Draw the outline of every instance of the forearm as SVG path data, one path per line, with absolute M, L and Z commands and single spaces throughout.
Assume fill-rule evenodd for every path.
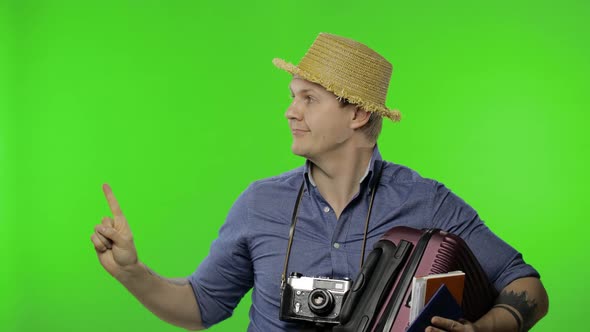
M 531 277 L 515 280 L 502 290 L 496 301 L 496 305 L 485 315 L 475 323 L 476 331 L 480 332 L 493 331 L 520 331 L 527 331 L 548 312 L 548 298 L 546 292 L 539 279 Z
M 143 305 L 160 318 L 165 321 L 180 327 L 191 330 L 198 330 L 203 329 L 199 309 L 192 288 L 186 279 L 170 279 L 164 278 L 158 275 L 141 262 L 128 269 L 125 274 L 117 278 Z

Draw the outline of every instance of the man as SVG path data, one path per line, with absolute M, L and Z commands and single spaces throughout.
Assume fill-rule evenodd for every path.
M 138 260 L 130 229 L 109 186 L 105 184 L 104 191 L 115 218 L 104 218 L 101 225 L 96 226 L 92 239 L 102 265 L 150 310 L 164 320 L 187 329 L 203 329 L 229 317 L 243 295 L 253 287 L 249 331 L 299 331 L 306 325 L 279 321 L 280 287 L 293 209 L 297 205 L 297 224 L 291 251 L 288 272 L 299 272 L 306 276 L 326 276 L 339 279 L 356 277 L 363 247 L 371 248 L 384 232 L 392 227 L 402 225 L 418 228 L 434 227 L 443 229 L 463 237 L 481 263 L 490 280 L 500 292 L 496 305 L 477 322 L 456 321 L 435 316 L 428 331 L 526 331 L 548 312 L 548 299 L 537 272 L 523 261 L 520 254 L 493 234 L 483 223 L 474 210 L 440 183 L 422 177 L 406 167 L 383 161 L 376 145 L 383 117 L 398 121 L 401 114 L 384 106 L 392 68 L 387 61 L 368 47 L 355 41 L 330 34 L 320 34 L 298 66 L 275 58 L 274 65 L 294 74 L 290 86 L 293 99 L 285 114 L 293 135 L 292 152 L 307 159 L 306 165 L 275 177 L 255 182 L 242 193 L 233 206 L 208 256 L 194 273 L 186 279 L 174 280 L 160 277 Z M 366 234 L 364 224 L 370 202 L 373 185 L 378 186 Z M 381 178 L 377 179 L 377 165 L 383 165 Z M 303 195 L 298 199 L 300 187 Z

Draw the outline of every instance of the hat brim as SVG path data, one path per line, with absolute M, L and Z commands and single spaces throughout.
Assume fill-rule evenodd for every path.
M 272 59 L 272 61 L 275 66 L 292 74 L 299 76 L 308 81 L 319 84 L 329 91 L 335 94 L 337 97 L 347 99 L 350 103 L 360 105 L 365 111 L 377 113 L 383 117 L 388 118 L 395 122 L 401 121 L 401 113 L 397 110 L 393 110 L 389 109 L 383 105 L 381 105 L 367 101 L 357 96 L 350 94 L 344 89 L 336 89 L 333 82 L 329 82 L 311 73 L 305 71 L 289 62 L 279 58 Z

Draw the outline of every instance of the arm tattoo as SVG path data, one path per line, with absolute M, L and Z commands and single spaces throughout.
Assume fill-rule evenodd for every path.
M 174 285 L 181 286 L 186 285 L 188 284 L 188 280 L 184 278 L 165 278 L 159 275 L 153 271 L 153 270 L 146 266 L 147 269 L 149 273 L 159 278 L 164 281 Z
M 535 322 L 535 318 L 536 314 L 537 304 L 534 300 L 530 301 L 527 300 L 527 292 L 516 293 L 512 291 L 507 292 L 503 291 L 498 297 L 495 304 L 500 305 L 504 304 L 510 306 L 517 310 L 522 318 L 522 322 L 518 322 L 520 327 L 522 327 L 522 331 L 527 331 L 533 326 Z

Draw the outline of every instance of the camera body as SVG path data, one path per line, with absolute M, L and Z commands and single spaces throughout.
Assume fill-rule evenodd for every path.
M 352 284 L 350 278 L 338 279 L 306 277 L 299 273 L 293 272 L 289 277 L 281 290 L 280 319 L 284 321 L 304 321 L 325 324 L 338 324 L 341 309 Z

